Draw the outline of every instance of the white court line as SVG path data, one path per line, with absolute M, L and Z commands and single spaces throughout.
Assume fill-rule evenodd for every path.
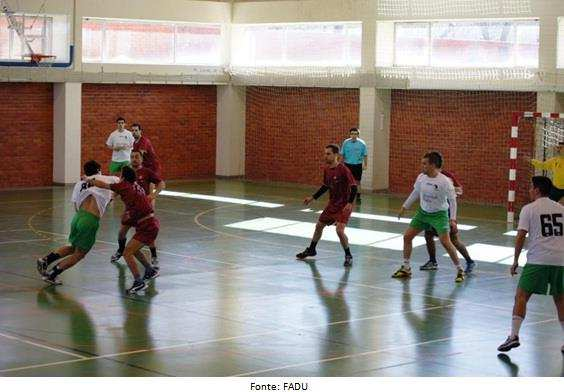
M 38 343 L 25 339 L 20 338 L 16 336 L 10 335 L 4 333 L 0 333 L 0 337 L 1 336 L 5 338 L 13 340 L 30 345 L 42 348 L 48 350 L 76 357 L 81 359 L 85 359 L 90 358 L 75 353 L 64 350 L 59 349 L 49 346 Z
M 266 217 L 232 223 L 225 225 L 226 227 L 284 235 L 303 238 L 310 238 L 315 228 L 315 224 L 310 222 L 306 222 Z M 361 245 L 384 249 L 401 250 L 403 246 L 403 235 L 399 233 L 353 228 L 347 228 L 347 232 L 350 244 L 355 245 Z M 334 230 L 325 230 L 322 237 L 323 241 L 339 242 L 339 238 Z M 423 245 L 425 241 L 423 237 L 418 236 L 414 240 L 413 246 L 416 247 Z
M 50 239 L 32 239 L 28 240 L 17 240 L 0 242 L 0 245 L 6 245 L 20 243 L 38 242 L 45 241 L 50 241 Z
M 355 218 L 381 221 L 395 223 L 400 223 L 409 224 L 412 220 L 408 218 L 400 218 L 392 216 L 371 214 L 365 213 L 352 212 L 351 217 Z M 466 231 L 475 229 L 477 226 L 458 224 L 457 225 L 458 230 Z M 304 209 L 300 212 L 315 212 L 311 209 Z M 315 211 L 316 214 L 321 214 L 323 210 L 318 210 L 320 211 Z
M 0 230 L 0 233 L 9 232 L 16 232 L 31 231 L 30 229 L 10 229 L 8 230 Z
M 251 200 L 219 196 L 198 194 L 181 192 L 171 191 L 161 191 L 160 195 L 166 196 L 186 198 L 219 202 L 235 204 L 246 205 L 258 207 L 269 208 L 278 208 L 284 206 L 283 204 L 270 203 Z
M 78 359 L 59 361 L 41 364 L 5 369 L 1 369 L 0 373 L 6 373 L 52 366 L 63 364 L 82 362 L 101 359 L 112 358 L 127 355 L 131 355 L 149 352 L 169 350 L 180 348 L 190 347 L 241 339 L 270 335 L 285 332 L 294 332 L 302 330 L 308 330 L 336 325 L 382 318 L 393 316 L 399 316 L 410 313 L 440 309 L 455 306 L 453 305 L 442 305 L 400 312 L 381 314 L 355 319 L 343 320 L 326 324 L 311 325 L 294 328 L 283 328 L 262 332 L 215 339 L 210 339 L 194 342 L 135 350 L 89 357 L 82 357 Z
M 514 248 L 496 245 L 476 243 L 466 247 L 473 260 L 478 261 L 497 264 L 511 265 L 513 262 Z M 520 265 L 525 264 L 527 251 L 525 249 L 521 254 L 519 260 Z M 442 256 L 449 257 L 446 253 Z M 459 257 L 462 258 L 462 256 L 459 252 Z
M 515 230 L 511 230 L 513 231 L 509 231 L 503 234 L 503 235 L 508 236 L 517 236 L 518 232 Z

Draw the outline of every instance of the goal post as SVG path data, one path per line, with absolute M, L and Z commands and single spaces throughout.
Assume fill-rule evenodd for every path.
M 507 223 L 513 223 L 515 219 L 515 208 L 517 185 L 518 148 L 519 144 L 519 128 L 520 124 L 523 119 L 529 119 L 536 120 L 534 132 L 535 132 L 535 145 L 533 151 L 534 159 L 545 160 L 550 158 L 552 152 L 559 142 L 564 141 L 564 113 L 532 112 L 515 112 L 512 114 L 511 133 L 509 147 L 509 154 L 510 158 L 509 165 L 509 181 L 507 205 Z

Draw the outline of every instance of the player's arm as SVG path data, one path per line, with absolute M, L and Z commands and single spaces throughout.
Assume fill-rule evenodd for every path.
M 513 275 L 517 274 L 517 270 L 519 265 L 518 263 L 519 259 L 521 253 L 526 239 L 527 234 L 527 230 L 519 229 L 515 240 L 514 259 L 513 265 L 511 266 L 510 271 L 511 275 Z
M 554 158 L 553 158 L 546 161 L 540 161 L 535 159 L 531 159 L 530 162 L 532 166 L 539 170 L 545 170 L 549 171 L 553 170 Z
M 156 199 L 156 198 L 161 192 L 163 190 L 166 188 L 166 185 L 164 181 L 162 180 L 158 180 L 160 181 L 155 182 L 155 187 L 153 191 L 149 197 L 151 199 Z
M 316 200 L 324 194 L 329 190 L 329 187 L 327 185 L 323 184 L 313 195 L 308 197 L 304 200 L 304 204 L 307 205 L 308 205 L 314 200 Z
M 119 151 L 123 149 L 123 147 L 119 146 L 114 144 L 113 140 L 112 135 L 110 135 L 107 140 L 105 145 L 113 151 Z
M 366 144 L 362 144 L 364 145 L 363 154 L 364 154 L 363 159 L 362 169 L 363 171 L 366 170 L 368 162 L 367 157 L 367 149 Z
M 457 199 L 455 189 L 453 184 L 449 180 L 446 188 L 447 194 L 447 199 L 449 206 L 449 215 L 450 217 L 449 222 L 453 232 L 456 233 L 457 231 Z
M 110 186 L 111 184 L 105 182 L 95 178 L 92 178 L 88 180 L 89 185 L 104 189 L 111 189 Z
M 413 191 L 411 193 L 403 204 L 398 214 L 398 220 L 404 214 L 405 210 L 408 210 L 414 202 L 418 200 L 420 196 L 420 184 L 419 177 L 415 182 Z

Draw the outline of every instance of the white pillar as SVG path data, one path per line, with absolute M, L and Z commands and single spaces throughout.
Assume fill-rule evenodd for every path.
M 217 87 L 217 119 L 216 152 L 216 176 L 228 177 L 243 176 L 245 173 L 245 128 L 246 92 L 245 87 L 228 85 Z
M 391 91 L 362 87 L 360 90 L 360 125 L 361 137 L 367 143 L 368 151 L 368 166 L 363 175 L 362 188 L 374 190 L 383 190 L 388 189 L 389 183 L 389 133 L 391 101 Z
M 81 168 L 81 83 L 54 83 L 53 116 L 53 128 L 54 132 L 53 143 L 53 183 L 64 184 L 76 182 L 80 178 Z

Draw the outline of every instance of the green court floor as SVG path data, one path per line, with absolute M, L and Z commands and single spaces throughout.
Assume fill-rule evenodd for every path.
M 162 225 L 158 243 L 162 275 L 143 294 L 129 298 L 122 293 L 132 278 L 124 263 L 112 264 L 108 261 L 115 248 L 122 206 L 119 200 L 112 204 L 102 222 L 97 243 L 85 261 L 61 275 L 63 286 L 46 287 L 35 270 L 35 260 L 65 242 L 73 212 L 70 187 L 0 192 L 0 376 L 564 376 L 564 357 L 560 351 L 564 338 L 550 297 L 533 297 L 521 334 L 522 346 L 501 357 L 495 347 L 505 339 L 510 325 L 513 297 L 518 278 L 509 277 L 508 268 L 514 237 L 507 234 L 503 208 L 461 206 L 459 223 L 469 226 L 460 235 L 478 261 L 477 271 L 462 284 L 454 284 L 454 269 L 438 245 L 440 270 L 433 272 L 414 271 L 413 278 L 405 283 L 389 278 L 401 261 L 401 234 L 408 224 L 393 219 L 401 200 L 382 195 L 366 195 L 349 224 L 355 266 L 348 271 L 342 267 L 343 253 L 331 227 L 318 246 L 318 255 L 313 262 L 297 262 L 294 255 L 310 243 L 307 238 L 324 202 L 320 201 L 306 210 L 300 202 L 311 189 L 220 180 L 169 184 L 170 194 L 157 200 L 157 213 Z M 413 261 L 415 268 L 427 260 L 425 245 L 415 246 Z

